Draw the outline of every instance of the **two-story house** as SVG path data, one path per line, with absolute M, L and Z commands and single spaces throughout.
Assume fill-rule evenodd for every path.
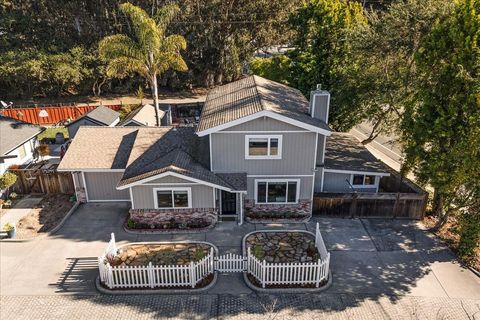
M 350 192 L 357 190 L 377 192 L 380 177 L 388 174 L 384 167 L 359 143 L 347 135 L 334 133 L 328 126 L 330 94 L 320 89 L 312 92 L 310 102 L 296 89 L 256 76 L 250 76 L 212 90 L 208 93 L 198 127 L 116 127 L 84 127 L 80 129 L 58 169 L 73 172 L 78 197 L 87 201 L 128 201 L 136 212 L 144 210 L 183 214 L 209 212 L 223 216 L 234 216 L 241 224 L 245 216 L 252 218 L 262 215 L 308 219 L 311 214 L 314 192 Z

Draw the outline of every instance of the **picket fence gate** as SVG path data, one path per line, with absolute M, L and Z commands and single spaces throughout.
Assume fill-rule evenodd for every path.
M 209 254 L 199 261 L 184 265 L 154 265 L 150 263 L 146 266 L 111 266 L 109 262 L 117 253 L 114 233 L 111 234 L 111 239 L 107 245 L 102 256 L 98 258 L 98 262 L 101 282 L 111 289 L 120 288 L 145 288 L 168 287 L 189 286 L 193 288 L 203 279 L 216 271 L 221 272 L 246 272 L 255 278 L 263 288 L 270 285 L 313 285 L 318 288 L 321 283 L 328 280 L 329 274 L 330 254 L 327 250 L 319 229 L 319 225 L 317 222 L 315 236 L 315 245 L 320 255 L 318 261 L 308 262 L 284 263 L 269 263 L 254 256 L 248 247 L 246 256 L 230 253 L 215 257 L 213 247 Z

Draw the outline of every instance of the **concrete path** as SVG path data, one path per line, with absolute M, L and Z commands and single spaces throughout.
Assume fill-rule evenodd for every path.
M 19 201 L 12 209 L 8 209 L 4 215 L 0 217 L 0 225 L 2 226 L 1 230 L 3 231 L 3 227 L 7 222 L 15 226 L 18 222 L 18 221 L 28 214 L 32 208 L 36 206 L 44 197 L 40 197 L 28 196 Z
M 166 295 L 115 297 L 100 295 L 94 288 L 94 280 L 98 273 L 96 258 L 104 248 L 112 231 L 120 244 L 139 241 L 181 240 L 190 239 L 209 241 L 218 246 L 220 253 L 241 251 L 241 239 L 249 231 L 265 229 L 281 229 L 281 225 L 260 225 L 246 224 L 239 226 L 232 222 L 221 223 L 213 230 L 205 233 L 186 235 L 133 235 L 125 233 L 122 228 L 128 208 L 122 204 L 88 204 L 80 207 L 54 236 L 25 243 L 0 243 L 0 318 L 30 319 L 49 318 L 59 319 L 70 318 L 88 319 L 97 318 L 150 318 L 169 317 L 179 319 L 231 319 L 289 319 L 293 318 L 310 319 L 328 318 L 347 319 L 480 319 L 480 279 L 459 264 L 451 252 L 440 241 L 411 221 L 339 219 L 314 218 L 310 223 L 288 225 L 290 229 L 314 230 L 318 220 L 324 238 L 331 253 L 331 267 L 333 275 L 333 286 L 323 293 L 307 295 L 287 295 L 283 294 L 261 295 L 251 291 L 244 283 L 241 274 L 221 274 L 217 283 L 210 291 L 201 294 L 176 296 Z

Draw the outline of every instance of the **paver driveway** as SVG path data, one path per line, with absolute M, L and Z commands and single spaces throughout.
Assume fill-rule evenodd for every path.
M 106 296 L 98 294 L 93 285 L 97 273 L 96 258 L 103 249 L 111 232 L 115 232 L 118 242 L 195 239 L 212 242 L 219 247 L 220 253 L 241 251 L 241 238 L 249 231 L 264 229 L 281 229 L 281 225 L 262 225 L 221 223 L 211 232 L 188 235 L 133 235 L 125 233 L 122 228 L 128 207 L 122 204 L 88 204 L 80 207 L 59 232 L 50 237 L 25 243 L 0 243 L 1 287 L 0 318 L 23 319 L 58 318 L 96 319 L 101 318 L 131 319 L 137 317 L 148 318 L 169 317 L 189 319 L 230 318 L 266 318 L 285 319 L 296 318 L 381 319 L 385 318 L 404 319 L 480 319 L 480 279 L 457 263 L 450 251 L 435 238 L 410 221 L 360 220 L 315 218 L 309 223 L 290 225 L 292 229 L 314 230 L 317 220 L 332 257 L 333 286 L 326 291 L 318 294 L 304 294 L 258 295 L 245 286 L 239 274 L 220 275 L 217 285 L 209 291 L 198 295 Z

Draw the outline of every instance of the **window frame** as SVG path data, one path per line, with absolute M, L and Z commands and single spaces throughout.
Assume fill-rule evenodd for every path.
M 191 187 L 167 187 L 163 188 L 153 188 L 153 192 L 154 206 L 155 209 L 161 209 L 165 210 L 172 209 L 170 210 L 177 209 L 190 209 L 192 208 L 192 204 Z M 171 191 L 172 195 L 172 207 L 159 207 L 158 204 L 158 197 L 157 192 L 159 191 Z M 175 207 L 174 198 L 174 191 L 182 191 L 187 192 L 188 203 L 188 207 Z
M 254 196 L 255 204 L 271 204 L 275 205 L 276 204 L 280 205 L 291 204 L 298 204 L 300 195 L 300 179 L 255 179 L 254 184 Z M 285 202 L 268 202 L 268 184 L 269 182 L 278 183 L 286 183 L 286 187 Z M 290 183 L 291 182 L 295 182 L 296 184 L 296 191 L 295 202 L 288 202 L 288 183 Z M 261 183 L 266 183 L 266 202 L 258 202 L 258 184 Z
M 268 135 L 245 135 L 245 159 L 254 160 L 279 159 L 282 159 L 282 153 L 283 135 L 272 135 L 266 134 Z M 267 155 L 249 155 L 249 145 L 250 139 L 267 139 Z M 270 155 L 271 147 L 271 139 L 277 139 L 278 141 L 277 155 Z
M 350 183 L 353 188 L 378 188 L 379 180 L 380 180 L 378 175 L 368 174 L 357 173 L 353 174 L 353 172 L 350 176 Z M 354 179 L 354 175 L 355 177 L 356 175 L 361 176 L 363 176 L 362 183 L 363 184 L 355 184 L 353 183 Z M 365 177 L 368 176 L 373 176 L 374 178 L 374 183 L 372 184 L 365 184 Z

